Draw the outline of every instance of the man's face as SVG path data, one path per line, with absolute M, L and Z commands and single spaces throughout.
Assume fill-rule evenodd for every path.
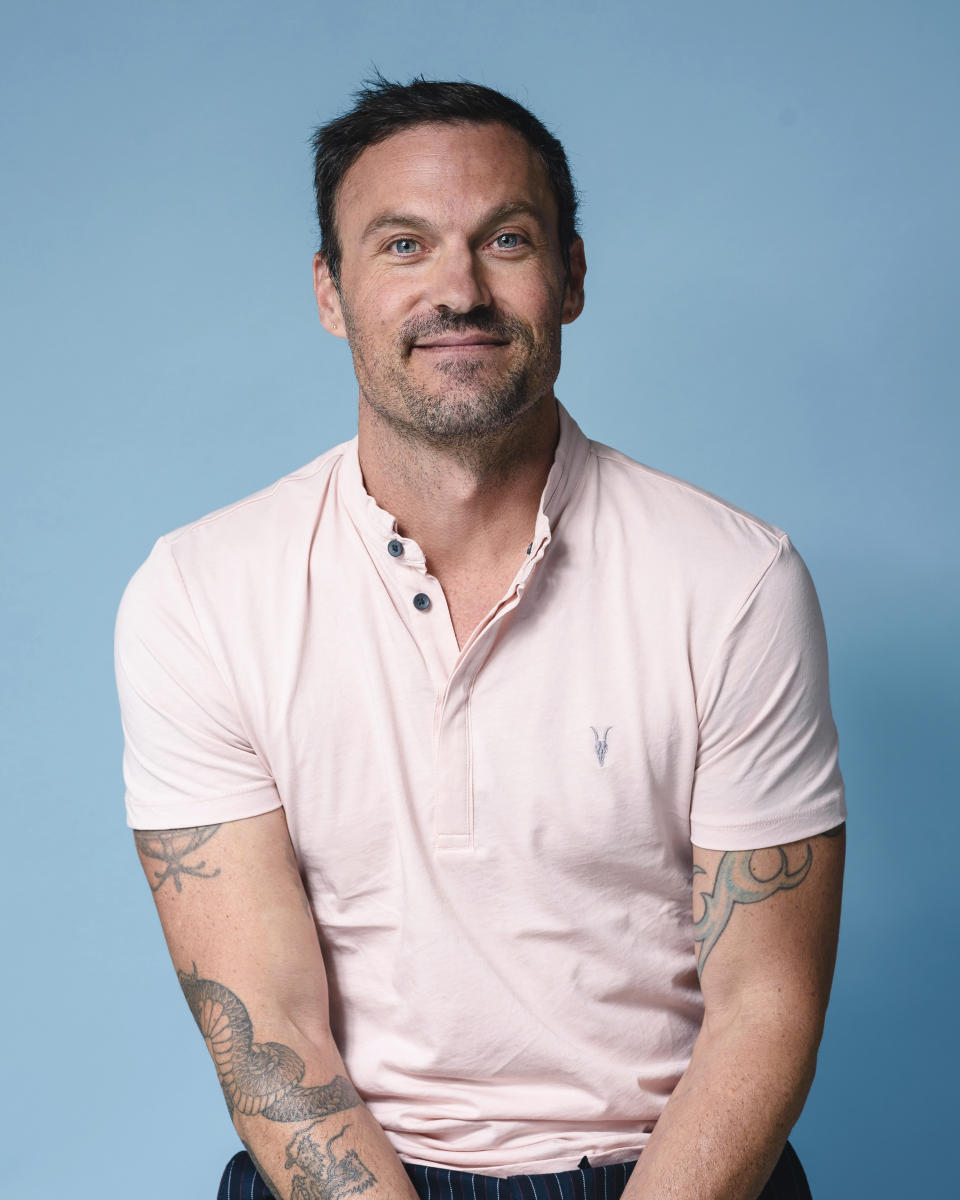
M 501 428 L 551 394 L 560 364 L 560 325 L 576 318 L 582 307 L 583 255 L 579 240 L 572 246 L 569 279 L 560 252 L 556 203 L 542 163 L 519 133 L 499 124 L 423 124 L 397 134 L 363 152 L 344 177 L 337 203 L 337 224 L 342 250 L 340 292 L 336 291 L 319 255 L 315 268 L 319 308 L 327 329 L 348 336 L 362 397 L 382 417 L 402 431 L 440 441 L 470 439 Z

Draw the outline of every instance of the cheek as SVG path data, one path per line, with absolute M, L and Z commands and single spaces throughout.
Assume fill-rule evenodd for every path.
M 538 326 L 546 326 L 557 322 L 563 301 L 563 287 L 561 281 L 546 278 L 538 272 L 527 279 L 510 279 L 511 287 L 504 287 L 500 293 L 502 307 L 509 310 L 529 323 Z
M 364 326 L 379 339 L 395 339 L 400 328 L 416 311 L 416 297 L 411 295 L 409 288 L 400 288 L 394 283 L 385 280 L 380 286 L 375 281 L 370 285 L 366 286 L 361 297 L 362 310 L 365 315 Z
M 343 304 L 345 323 L 354 352 L 377 353 L 394 346 L 397 342 L 402 318 L 401 314 L 393 314 L 384 297 L 375 295 L 371 297 L 354 295 L 351 299 L 352 304 Z

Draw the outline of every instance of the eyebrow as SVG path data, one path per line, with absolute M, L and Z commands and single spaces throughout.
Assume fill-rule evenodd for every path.
M 365 241 L 374 235 L 386 229 L 401 227 L 429 234 L 437 233 L 436 227 L 427 219 L 411 214 L 389 212 L 376 215 L 364 229 L 361 240 Z M 544 221 L 543 215 L 537 207 L 526 201 L 519 200 L 506 202 L 485 214 L 480 226 L 487 227 L 517 216 L 530 216 L 543 225 Z

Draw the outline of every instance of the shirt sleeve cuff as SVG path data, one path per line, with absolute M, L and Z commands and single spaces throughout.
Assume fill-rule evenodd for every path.
M 275 787 L 270 787 L 231 796 L 199 800 L 193 797 L 156 803 L 142 803 L 127 793 L 126 798 L 127 826 L 139 830 L 186 828 L 227 822 L 260 815 L 283 806 Z
M 848 816 L 842 791 L 827 798 L 815 808 L 805 810 L 801 813 L 743 825 L 718 826 L 696 821 L 691 823 L 690 842 L 703 849 L 721 851 L 751 850 L 793 842 L 821 834 L 844 822 Z

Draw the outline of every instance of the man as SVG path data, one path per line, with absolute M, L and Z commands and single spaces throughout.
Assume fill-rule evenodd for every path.
M 128 814 L 184 993 L 210 1050 L 244 1152 L 225 1172 L 220 1197 L 609 1196 L 748 1199 L 808 1194 L 787 1139 L 812 1079 L 836 950 L 844 813 L 817 600 L 802 563 L 781 531 L 585 438 L 554 397 L 562 328 L 581 313 L 585 264 L 571 179 L 561 145 L 519 104 L 475 84 L 378 82 L 315 137 L 321 251 L 315 258 L 316 298 L 325 329 L 349 341 L 359 385 L 359 436 L 256 495 L 160 539 L 126 590 L 118 622 L 117 665 L 125 731 Z

